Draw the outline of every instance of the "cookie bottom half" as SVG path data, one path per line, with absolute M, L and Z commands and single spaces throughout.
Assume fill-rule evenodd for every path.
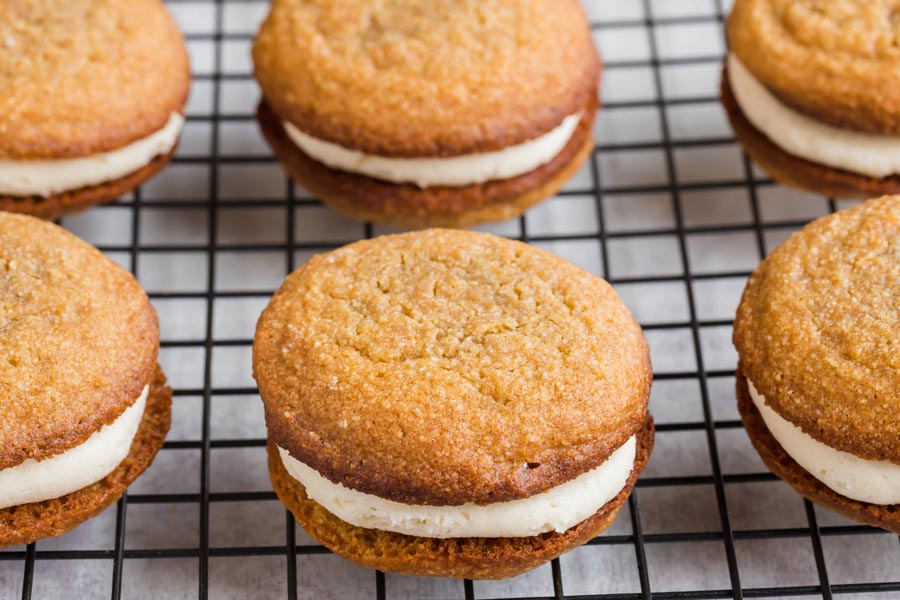
M 159 366 L 150 385 L 145 412 L 127 457 L 106 477 L 95 483 L 58 498 L 0 509 L 0 548 L 30 543 L 42 538 L 62 535 L 83 522 L 99 514 L 118 500 L 133 481 L 149 467 L 163 443 L 170 426 L 172 393 Z
M 728 81 L 727 72 L 723 69 L 720 92 L 722 103 L 737 139 L 754 161 L 760 165 L 771 177 L 780 183 L 796 188 L 815 192 L 827 196 L 845 199 L 860 199 L 900 193 L 900 176 L 893 176 L 882 178 L 875 178 L 829 167 L 800 158 L 785 151 L 776 145 L 750 123 L 739 106 Z
M 753 445 L 768 468 L 776 475 L 789 484 L 800 494 L 811 501 L 851 519 L 900 534 L 900 505 L 878 505 L 854 500 L 839 494 L 814 477 L 793 460 L 782 447 L 770 432 L 758 410 L 750 397 L 747 379 L 739 369 L 736 378 L 738 408 L 745 428 Z
M 77 213 L 96 205 L 111 202 L 130 192 L 160 171 L 168 164 L 176 151 L 177 146 L 167 154 L 155 157 L 151 162 L 139 169 L 121 178 L 96 185 L 46 196 L 12 196 L 0 194 L 0 210 L 30 215 L 46 219 L 55 219 L 65 215 Z
M 340 519 L 306 496 L 304 486 L 288 474 L 282 463 L 276 445 L 270 440 L 268 446 L 268 465 L 273 486 L 279 498 L 309 535 L 340 556 L 367 567 L 403 574 L 478 579 L 500 579 L 512 577 L 539 566 L 592 539 L 609 526 L 627 499 L 650 454 L 654 440 L 653 420 L 649 417 L 638 435 L 638 446 L 633 469 L 625 486 L 620 493 L 587 519 L 563 533 L 549 532 L 537 536 L 521 538 L 458 538 L 440 539 L 419 537 L 353 526 Z
M 594 146 L 592 127 L 598 106 L 597 99 L 593 97 L 569 142 L 551 161 L 525 174 L 512 178 L 459 187 L 438 186 L 423 189 L 411 184 L 397 184 L 331 168 L 311 158 L 297 147 L 288 136 L 280 120 L 265 101 L 258 106 L 257 116 L 262 132 L 278 158 L 293 178 L 319 198 L 340 212 L 355 219 L 402 227 L 466 227 L 485 222 L 506 220 L 520 215 L 531 206 L 556 194 L 561 188 L 580 168 L 591 154 Z

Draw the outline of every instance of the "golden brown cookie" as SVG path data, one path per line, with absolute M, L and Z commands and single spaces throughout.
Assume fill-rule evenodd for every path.
M 168 160 L 173 149 L 170 144 L 129 172 L 121 168 L 107 180 L 93 179 L 88 183 L 30 186 L 12 185 L 17 179 L 16 165 L 38 161 L 60 161 L 89 158 L 102 153 L 119 152 L 164 130 L 173 114 L 183 112 L 190 83 L 188 58 L 183 36 L 160 0 L 27 0 L 0 3 L 0 128 L 0 205 L 3 209 L 51 217 L 112 200 L 129 191 L 161 168 Z M 51 179 L 40 174 L 29 179 Z
M 535 204 L 555 194 L 578 170 L 592 153 L 594 146 L 590 122 L 583 121 L 565 148 L 550 162 L 518 177 L 459 187 L 443 186 L 423 189 L 411 184 L 396 184 L 331 168 L 309 157 L 289 139 L 281 123 L 264 101 L 259 107 L 257 116 L 263 133 L 276 155 L 294 179 L 333 208 L 350 217 L 365 221 L 375 221 L 399 227 L 467 227 L 486 221 L 501 221 L 518 216 Z
M 80 490 L 55 499 L 0 509 L 0 548 L 30 543 L 42 538 L 62 535 L 83 522 L 99 514 L 122 496 L 129 485 L 149 466 L 159 450 L 169 429 L 171 413 L 171 389 L 165 385 L 166 381 L 162 371 L 157 367 L 151 386 L 143 419 L 128 456 L 113 472 L 103 479 Z
M 721 100 L 732 128 L 738 140 L 749 155 L 759 165 L 775 180 L 782 184 L 800 189 L 813 191 L 826 196 L 841 198 L 857 198 L 862 199 L 880 195 L 900 193 L 900 176 L 892 176 L 881 178 L 875 178 L 818 164 L 792 155 L 776 145 L 750 123 L 737 104 L 728 79 L 727 69 L 723 69 L 721 84 Z
M 172 112 L 181 112 L 187 96 L 190 78 L 184 38 L 160 0 L 23 0 L 0 3 L 0 122 L 0 159 L 54 159 L 83 157 L 120 148 L 163 128 Z
M 859 493 L 870 477 L 893 478 L 882 466 L 870 465 L 864 474 L 834 450 L 868 461 L 900 462 L 900 359 L 896 346 L 900 330 L 900 196 L 885 196 L 816 220 L 794 234 L 767 257 L 751 275 L 740 302 L 734 326 L 734 341 L 740 360 L 738 376 L 739 404 L 749 435 L 768 466 L 809 498 L 854 518 L 896 531 L 899 525 L 893 505 L 878 505 L 857 500 L 874 497 Z M 766 405 L 787 424 L 766 419 L 774 429 L 770 432 L 751 399 L 748 382 L 752 384 Z M 862 475 L 848 483 L 841 471 L 852 468 Z M 778 440 L 804 455 L 790 457 Z M 798 439 L 797 428 L 805 434 L 801 441 L 784 441 Z M 852 497 L 846 497 L 831 488 L 835 486 Z M 812 475 L 796 463 L 807 465 Z
M 396 157 L 450 156 L 495 150 L 527 141 L 556 127 L 565 116 L 578 112 L 597 94 L 599 62 L 583 10 L 575 0 L 541 0 L 524 3 L 507 0 L 486 4 L 477 0 L 389 0 L 367 1 L 275 0 L 253 46 L 254 72 L 266 99 L 276 114 L 313 136 L 371 154 Z
M 126 486 L 152 459 L 168 426 L 169 393 L 157 365 L 159 334 L 156 312 L 133 276 L 93 247 L 51 223 L 28 216 L 0 212 L 0 330 L 3 334 L 0 356 L 0 470 L 17 467 L 29 459 L 40 462 L 72 450 L 118 418 L 137 401 L 146 386 L 153 384 L 140 435 L 130 457 L 102 482 L 61 499 L 27 505 L 33 516 L 26 518 L 21 506 L 3 509 L 4 539 L 32 539 L 42 531 L 63 531 L 114 501 Z M 13 530 L 19 525 L 27 526 L 21 533 Z M 37 524 L 46 513 L 48 521 Z
M 735 319 L 734 338 L 744 374 L 777 413 L 820 442 L 866 459 L 900 461 L 900 356 L 895 345 L 900 336 L 900 196 L 886 196 L 816 220 L 792 236 L 769 255 L 750 277 Z
M 889 147 L 893 139 L 900 148 L 900 48 L 893 42 L 900 34 L 900 5 L 894 0 L 799 0 L 737 0 L 728 21 L 729 67 L 723 70 L 721 100 L 737 137 L 750 155 L 776 180 L 787 185 L 842 198 L 866 198 L 900 191 L 900 177 L 889 158 L 879 162 L 878 151 Z M 854 158 L 854 153 L 867 153 L 868 159 Z
M 583 10 L 577 1 L 497 2 L 430 0 L 358 1 L 276 0 L 253 45 L 254 72 L 264 94 L 259 116 L 263 132 L 293 177 L 327 202 L 348 215 L 401 226 L 463 226 L 517 216 L 533 204 L 555 193 L 589 156 L 601 66 Z M 395 159 L 475 159 L 495 164 L 499 150 L 506 151 L 505 170 L 486 167 L 465 171 L 468 177 L 435 175 L 436 166 L 406 165 L 407 171 L 364 170 L 377 161 Z M 287 122 L 318 144 L 332 145 L 322 155 L 301 147 L 284 130 Z M 520 145 L 532 144 L 525 154 L 533 158 L 539 141 L 551 148 L 539 159 L 524 159 Z M 546 137 L 562 128 L 567 131 L 561 144 L 547 143 Z M 578 127 L 570 134 L 566 124 Z
M 900 4 L 895 0 L 736 0 L 729 18 L 727 31 L 730 48 L 757 79 L 784 102 L 800 112 L 836 126 L 873 133 L 900 135 L 900 47 L 895 43 L 900 31 Z
M 105 425 L 111 423 L 132 404 L 155 373 L 159 341 L 158 318 L 147 297 L 133 276 L 93 247 L 58 226 L 26 216 L 0 212 L 0 320 L 4 338 L 0 350 L 0 415 L 0 469 L 16 466 L 29 457 L 40 461 L 78 445 Z
M 288 277 L 260 318 L 254 342 L 253 370 L 264 402 L 269 440 L 329 481 L 375 497 L 405 504 L 453 507 L 468 503 L 483 505 L 529 499 L 599 467 L 635 434 L 641 439 L 631 479 L 638 474 L 653 443 L 647 408 L 651 374 L 648 350 L 639 326 L 606 282 L 543 250 L 488 234 L 434 229 L 358 242 L 314 258 Z M 596 534 L 612 517 L 603 510 L 582 528 L 529 545 L 532 540 L 440 543 L 403 535 L 383 536 L 320 515 L 324 509 L 305 499 L 302 485 L 286 486 L 282 469 L 271 469 L 284 500 L 327 546 L 371 566 L 380 550 L 347 547 L 346 536 L 401 547 L 424 553 L 403 571 L 459 576 L 505 577 L 535 565 Z M 503 556 L 485 557 L 484 568 L 438 560 L 433 553 L 461 545 L 470 556 L 489 547 Z M 379 564 L 382 568 L 399 569 L 396 557 Z M 329 535 L 324 531 L 334 524 L 339 530 Z M 620 505 L 627 492 L 607 507 Z
M 358 242 L 314 258 L 288 277 L 259 319 L 254 345 L 254 372 L 265 404 L 270 437 L 299 460 L 357 490 L 398 501 L 445 504 L 506 501 L 527 497 L 555 486 L 597 466 L 644 425 L 651 377 L 648 349 L 639 326 L 608 283 L 544 250 L 492 235 L 448 230 L 429 230 Z M 398 428 L 398 421 L 414 407 L 419 418 Z M 354 428 L 343 427 L 344 419 L 360 423 Z
M 800 494 L 811 501 L 839 513 L 848 518 L 900 534 L 900 512 L 897 505 L 877 505 L 850 499 L 839 494 L 825 485 L 796 463 L 772 435 L 750 397 L 746 379 L 739 370 L 737 374 L 737 385 L 738 407 L 744 425 L 754 447 L 770 470 L 793 487 Z
M 287 473 L 273 442 L 268 443 L 268 465 L 273 486 L 278 496 L 309 535 L 339 555 L 363 566 L 410 575 L 426 575 L 476 579 L 499 579 L 517 576 L 593 539 L 610 525 L 629 496 L 638 476 L 649 458 L 654 436 L 653 421 L 649 418 L 639 434 L 638 451 L 632 472 L 624 489 L 591 517 L 563 533 L 552 532 L 527 538 L 455 538 L 439 539 L 418 537 L 352 526 L 341 520 L 307 497 L 302 484 Z

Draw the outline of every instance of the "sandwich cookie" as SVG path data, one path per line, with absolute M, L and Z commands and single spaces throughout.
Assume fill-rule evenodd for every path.
M 601 64 L 583 11 L 576 0 L 499 1 L 393 0 L 380 2 L 303 0 L 275 0 L 253 46 L 254 72 L 264 95 L 257 114 L 264 135 L 293 178 L 339 211 L 356 218 L 401 226 L 466 226 L 515 217 L 534 204 L 556 193 L 591 154 Z
M 895 42 L 900 33 L 897 4 L 891 0 L 736 0 L 727 27 L 730 50 L 726 60 L 721 87 L 722 101 L 737 137 L 749 155 L 778 182 L 830 196 L 861 199 L 886 194 L 900 193 L 900 49 Z
M 748 280 L 735 320 L 734 341 L 740 360 L 737 381 L 738 404 L 748 435 L 767 466 L 804 496 L 852 519 L 900 533 L 900 259 L 900 196 L 880 198 L 815 221 L 793 235 L 766 258 Z
M 0 212 L 0 391 L 0 535 L 0 548 L 63 534 L 116 502 L 135 478 L 147 468 L 162 445 L 170 423 L 171 392 L 156 362 L 160 339 L 156 314 L 136 279 L 97 250 L 54 224 L 31 217 Z
M 114 199 L 129 192 L 158 171 L 171 159 L 184 122 L 183 111 L 190 83 L 189 60 L 182 35 L 160 0 L 30 0 L 0 3 L 0 115 L 0 209 L 52 218 Z
M 259 319 L 253 350 L 254 373 L 265 408 L 271 481 L 279 497 L 311 536 L 338 554 L 367 567 L 410 574 L 491 579 L 515 576 L 591 539 L 608 526 L 626 500 L 652 449 L 654 428 L 646 407 L 652 377 L 647 345 L 638 325 L 608 283 L 543 250 L 492 235 L 450 230 L 428 230 L 359 242 L 314 258 L 287 278 Z

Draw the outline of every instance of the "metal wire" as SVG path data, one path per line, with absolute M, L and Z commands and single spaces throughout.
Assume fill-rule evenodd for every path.
M 819 526 L 813 506 L 804 500 L 806 527 L 736 529 L 731 522 L 725 491 L 729 485 L 777 480 L 770 472 L 730 474 L 721 471 L 719 435 L 741 427 L 739 420 L 714 418 L 708 382 L 733 377 L 731 370 L 707 369 L 701 337 L 704 328 L 730 326 L 731 320 L 703 320 L 698 313 L 695 283 L 747 277 L 749 270 L 692 271 L 687 239 L 692 236 L 745 232 L 753 236 L 758 259 L 766 255 L 766 231 L 793 230 L 805 224 L 804 220 L 762 221 L 758 191 L 774 183 L 755 175 L 746 156 L 742 158 L 743 176 L 736 180 L 679 182 L 675 151 L 686 148 L 707 148 L 734 144 L 733 137 L 673 139 L 669 118 L 671 107 L 715 104 L 716 97 L 665 98 L 661 69 L 668 66 L 720 64 L 722 56 L 661 57 L 655 33 L 663 26 L 713 24 L 722 29 L 723 9 L 718 0 L 711 15 L 654 19 L 655 2 L 641 0 L 645 18 L 591 24 L 597 30 L 644 28 L 650 51 L 649 59 L 609 61 L 605 69 L 650 68 L 653 75 L 654 99 L 605 103 L 606 109 L 653 108 L 658 112 L 662 137 L 657 141 L 634 143 L 607 143 L 601 140 L 589 165 L 591 187 L 565 190 L 560 196 L 591 196 L 599 218 L 597 233 L 562 235 L 531 235 L 525 217 L 519 218 L 520 239 L 532 243 L 591 240 L 599 242 L 601 273 L 613 284 L 681 283 L 688 297 L 688 320 L 644 323 L 645 330 L 689 330 L 696 368 L 683 371 L 654 373 L 655 381 L 697 381 L 703 420 L 659 423 L 658 432 L 703 432 L 712 468 L 708 475 L 645 476 L 637 482 L 637 490 L 703 485 L 714 488 L 720 531 L 649 533 L 642 528 L 639 492 L 628 499 L 631 533 L 601 536 L 589 542 L 589 546 L 633 546 L 640 592 L 565 595 L 567 585 L 558 559 L 551 563 L 552 599 L 622 600 L 783 597 L 790 596 L 831 598 L 835 595 L 871 592 L 900 592 L 900 581 L 831 584 L 823 549 L 823 537 L 872 535 L 879 531 L 862 525 Z M 319 205 L 314 199 L 298 198 L 294 187 L 285 176 L 283 199 L 221 198 L 220 166 L 276 164 L 272 155 L 222 155 L 219 146 L 221 124 L 254 121 L 254 115 L 226 113 L 222 111 L 223 82 L 252 80 L 250 73 L 223 73 L 223 42 L 251 40 L 252 34 L 223 32 L 224 3 L 257 3 L 261 0 L 203 0 L 214 7 L 212 33 L 188 33 L 188 40 L 213 44 L 213 71 L 193 77 L 212 86 L 212 110 L 207 114 L 190 114 L 188 123 L 206 123 L 210 126 L 209 150 L 201 156 L 177 156 L 172 163 L 208 167 L 207 199 L 149 198 L 140 191 L 117 205 L 131 211 L 131 243 L 101 245 L 102 251 L 127 254 L 129 267 L 137 274 L 141 257 L 165 253 L 195 254 L 205 258 L 205 291 L 150 292 L 152 300 L 198 300 L 205 303 L 206 320 L 203 340 L 162 340 L 162 348 L 195 348 L 203 351 L 203 374 L 201 387 L 175 389 L 175 403 L 194 396 L 202 399 L 201 439 L 166 442 L 162 451 L 195 450 L 200 452 L 200 484 L 198 493 L 132 493 L 121 499 L 116 509 L 115 544 L 111 549 L 43 550 L 39 542 L 21 550 L 0 551 L 0 561 L 22 564 L 22 599 L 33 598 L 36 562 L 54 560 L 112 561 L 111 599 L 121 599 L 126 561 L 144 558 L 177 558 L 198 560 L 198 599 L 210 596 L 210 558 L 218 557 L 284 556 L 286 562 L 284 596 L 292 600 L 298 597 L 297 557 L 329 553 L 319 545 L 297 545 L 292 515 L 285 511 L 283 545 L 222 547 L 210 546 L 210 506 L 216 503 L 276 500 L 272 492 L 245 491 L 213 492 L 210 485 L 210 456 L 215 449 L 264 448 L 265 439 L 211 439 L 210 412 L 214 397 L 257 395 L 253 387 L 215 387 L 212 375 L 216 348 L 251 346 L 252 339 L 217 339 L 213 326 L 217 300 L 229 298 L 268 298 L 274 289 L 220 291 L 216 285 L 217 256 L 223 252 L 284 252 L 288 273 L 297 266 L 297 251 L 326 251 L 342 244 L 296 241 L 297 208 Z M 653 591 L 647 548 L 653 544 L 721 542 L 728 573 L 728 587 L 684 591 Z M 769 587 L 744 587 L 740 573 L 736 541 L 807 538 L 813 548 L 817 585 Z M 199 510 L 199 536 L 196 547 L 148 549 L 127 548 L 125 532 L 129 506 L 194 504 Z M 609 241 L 645 239 L 660 236 L 676 237 L 681 273 L 670 275 L 614 275 L 610 265 Z M 219 211 L 234 208 L 286 210 L 284 243 L 222 243 L 217 233 Z M 692 191 L 747 189 L 751 218 L 747 223 L 712 226 L 688 226 L 684 215 L 683 194 Z M 140 237 L 142 213 L 157 208 L 206 211 L 209 240 L 201 243 L 157 244 L 143 243 Z M 611 231 L 607 222 L 609 195 L 626 196 L 652 193 L 667 194 L 671 200 L 675 226 Z M 664 153 L 666 184 L 617 186 L 606 185 L 598 158 L 605 153 L 653 149 Z M 384 573 L 373 572 L 375 598 L 389 598 Z M 462 583 L 465 599 L 479 598 L 472 581 Z M 367 238 L 374 234 L 369 224 L 362 229 Z M 316 574 L 327 581 L 328 571 Z M 94 210 L 114 210 L 109 205 Z M 172 5 L 186 0 L 167 0 Z

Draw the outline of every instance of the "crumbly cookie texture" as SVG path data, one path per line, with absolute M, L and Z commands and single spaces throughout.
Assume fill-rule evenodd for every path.
M 182 112 L 190 84 L 188 57 L 182 34 L 160 0 L 17 0 L 0 4 L 0 159 L 70 158 L 87 156 L 120 148 L 163 128 L 173 112 Z
M 396 184 L 330 168 L 306 155 L 288 137 L 280 121 L 265 102 L 260 104 L 257 115 L 263 134 L 282 163 L 294 179 L 336 210 L 356 219 L 412 228 L 433 227 L 467 227 L 487 221 L 500 221 L 516 217 L 535 204 L 557 193 L 585 162 L 594 148 L 592 129 L 597 107 L 596 99 L 592 97 L 586 113 L 569 142 L 555 158 L 538 168 L 516 177 L 459 187 L 440 186 L 423 189 L 411 184 Z
M 900 134 L 900 22 L 900 3 L 896 0 L 737 0 L 734 4 L 727 29 L 730 48 L 755 76 L 781 100 L 799 111 L 831 124 L 867 132 L 894 135 Z
M 826 196 L 847 199 L 864 199 L 882 195 L 900 193 L 900 176 L 895 175 L 882 178 L 875 178 L 815 163 L 795 156 L 781 149 L 751 124 L 737 103 L 727 77 L 727 71 L 723 70 L 721 85 L 721 100 L 734 133 L 744 149 L 770 176 L 781 184 L 804 190 L 810 190 Z
M 56 225 L 32 217 L 0 212 L 0 329 L 3 341 L 0 348 L 0 469 L 15 466 L 28 458 L 45 459 L 79 445 L 104 425 L 114 422 L 140 395 L 143 387 L 154 378 L 159 342 L 157 315 L 134 277 L 96 249 Z
M 264 402 L 270 439 L 327 478 L 363 492 L 406 503 L 453 505 L 471 502 L 482 504 L 527 497 L 565 482 L 599 465 L 645 424 L 651 374 L 647 344 L 632 315 L 605 281 L 544 250 L 488 234 L 438 229 L 362 241 L 316 257 L 289 276 L 259 320 L 254 345 L 254 373 Z
M 900 196 L 885 196 L 816 220 L 792 236 L 767 257 L 748 280 L 735 320 L 734 339 L 744 373 L 777 413 L 820 442 L 866 459 L 900 461 L 900 380 L 900 303 Z
M 654 440 L 653 419 L 648 419 L 638 434 L 638 446 L 634 466 L 627 483 L 620 493 L 587 519 L 563 533 L 552 532 L 525 538 L 425 538 L 356 527 L 341 520 L 307 497 L 303 485 L 289 475 L 283 465 L 273 441 L 268 444 L 268 462 L 271 479 L 277 495 L 309 535 L 336 553 L 363 566 L 405 574 L 480 579 L 500 579 L 514 576 L 534 568 L 590 540 L 609 526 L 625 502 L 648 459 Z
M 449 156 L 489 151 L 515 145 L 548 132 L 588 103 L 588 97 L 597 95 L 600 63 L 584 12 L 576 0 L 501 1 L 486 3 L 479 0 L 338 0 L 275 0 L 253 46 L 254 72 L 264 96 L 278 115 L 312 136 L 367 153 L 385 156 Z
M 744 425 L 753 445 L 769 469 L 809 500 L 843 515 L 847 518 L 900 534 L 900 511 L 896 505 L 877 505 L 850 499 L 839 494 L 828 487 L 805 470 L 791 458 L 772 435 L 750 397 L 746 378 L 739 369 L 737 376 L 737 385 L 738 407 Z
M 36 196 L 25 197 L 0 195 L 0 210 L 30 215 L 45 219 L 55 219 L 65 215 L 78 213 L 98 204 L 113 201 L 132 190 L 157 173 L 169 163 L 175 152 L 174 148 L 169 154 L 156 157 L 144 167 L 124 177 L 97 185 L 51 195 L 46 197 Z
M 30 543 L 42 538 L 61 535 L 69 531 L 86 520 L 99 514 L 122 496 L 127 488 L 151 463 L 160 448 L 169 429 L 171 416 L 171 389 L 166 386 L 166 380 L 161 370 L 156 367 L 148 396 L 144 416 L 128 455 L 114 471 L 99 481 L 82 489 L 58 498 L 0 509 L 0 548 Z

